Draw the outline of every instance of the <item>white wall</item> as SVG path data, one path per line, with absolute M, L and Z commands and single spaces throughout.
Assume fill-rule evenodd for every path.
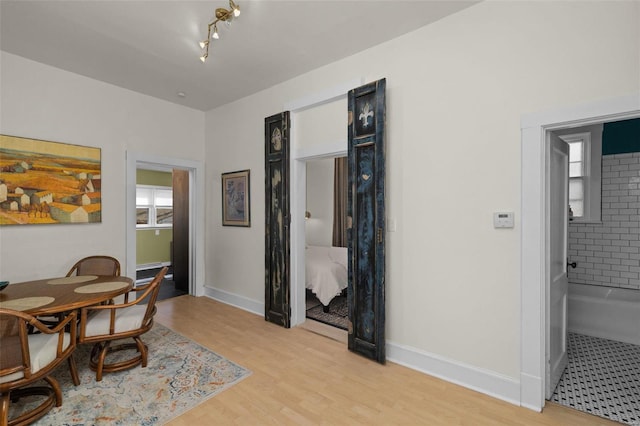
M 14 282 L 65 274 L 77 259 L 92 254 L 108 254 L 117 257 L 126 271 L 125 186 L 125 151 L 145 152 L 168 158 L 199 160 L 204 156 L 204 113 L 156 99 L 28 60 L 1 51 L 0 82 L 2 93 L 0 103 L 0 133 L 12 135 L 101 148 L 102 166 L 102 224 L 7 226 L 0 228 L 0 277 Z
M 346 151 L 347 141 L 347 112 L 348 106 L 346 92 L 344 96 L 323 104 L 311 106 L 296 112 L 292 114 L 292 134 L 295 141 L 295 148 L 311 151 L 321 146 L 344 144 L 344 148 Z
M 402 37 L 337 62 L 205 114 L 0 52 L 0 133 L 99 147 L 103 150 L 103 220 L 102 224 L 12 227 L 0 227 L 0 276 L 12 282 L 65 273 L 77 258 L 92 253 L 110 253 L 125 262 L 125 151 L 148 152 L 159 156 L 206 161 L 207 255 L 206 277 L 210 288 L 236 296 L 240 302 L 260 306 L 264 297 L 264 118 L 283 110 L 285 105 L 353 80 L 387 78 L 387 216 L 397 221 L 397 231 L 387 235 L 387 347 L 399 347 L 518 381 L 519 374 L 520 266 L 520 118 L 524 114 L 640 92 L 639 2 L 484 2 Z M 222 227 L 220 215 L 220 173 L 251 168 L 251 228 Z M 516 227 L 511 230 L 494 230 L 490 218 L 496 209 L 516 212 Z
M 333 228 L 334 184 L 334 158 L 328 158 L 326 159 L 309 161 L 306 168 L 307 178 L 306 211 L 311 212 L 311 217 L 305 221 L 305 236 L 307 245 L 328 246 L 332 245 Z
M 206 114 L 206 152 L 208 193 L 214 194 L 207 206 L 212 227 L 207 242 L 209 284 L 214 288 L 259 304 L 264 296 L 264 145 L 264 118 L 282 110 L 285 104 L 359 78 L 369 81 L 387 77 L 387 216 L 397 221 L 397 232 L 387 234 L 387 343 L 514 380 L 519 380 L 520 314 L 520 117 L 527 113 L 569 106 L 595 100 L 638 93 L 640 86 L 639 4 L 635 2 L 484 2 L 402 37 L 334 63 Z M 252 227 L 243 230 L 220 227 L 220 172 L 252 168 Z M 492 227 L 493 211 L 515 211 L 516 228 L 497 230 Z

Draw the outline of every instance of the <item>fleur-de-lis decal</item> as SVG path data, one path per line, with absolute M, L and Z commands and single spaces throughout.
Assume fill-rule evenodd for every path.
M 281 150 L 282 146 L 282 135 L 280 129 L 276 127 L 273 132 L 271 138 L 271 143 L 274 150 L 277 151 Z
M 369 103 L 370 102 L 366 102 L 359 116 L 359 120 L 362 120 L 362 124 L 364 128 L 368 127 L 369 123 L 369 117 L 373 118 L 374 116 L 374 112 Z

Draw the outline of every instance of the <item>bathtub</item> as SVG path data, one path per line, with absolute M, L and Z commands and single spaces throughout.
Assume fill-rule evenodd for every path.
M 640 290 L 625 289 L 583 284 L 569 283 L 568 306 L 568 330 L 577 333 L 640 345 Z

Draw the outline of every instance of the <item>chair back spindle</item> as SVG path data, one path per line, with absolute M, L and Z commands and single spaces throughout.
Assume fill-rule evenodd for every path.
M 91 256 L 81 259 L 72 266 L 66 276 L 79 275 L 93 275 L 116 276 L 120 276 L 121 270 L 119 261 L 113 257 L 100 255 L 98 256 Z

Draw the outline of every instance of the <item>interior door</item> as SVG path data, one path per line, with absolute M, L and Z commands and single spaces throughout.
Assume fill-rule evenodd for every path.
M 348 276 L 348 306 L 349 310 L 348 349 L 381 363 L 385 363 L 385 159 L 385 92 L 386 80 L 382 79 L 352 90 L 348 93 L 348 142 L 349 186 L 347 208 L 347 230 L 349 261 Z
M 546 352 L 547 357 L 546 380 L 546 390 L 545 395 L 547 399 L 551 397 L 568 363 L 567 345 L 568 297 L 567 251 L 568 202 L 569 180 L 569 145 L 558 137 L 550 133 L 549 186 L 549 223 L 547 240 L 549 245 L 548 274 L 547 305 Z
M 173 179 L 173 234 L 172 255 L 173 277 L 176 289 L 189 293 L 189 172 L 185 170 L 173 169 L 172 173 Z
M 290 226 L 289 143 L 290 120 L 288 111 L 265 118 L 265 199 L 266 203 L 265 234 L 265 320 L 290 328 Z

